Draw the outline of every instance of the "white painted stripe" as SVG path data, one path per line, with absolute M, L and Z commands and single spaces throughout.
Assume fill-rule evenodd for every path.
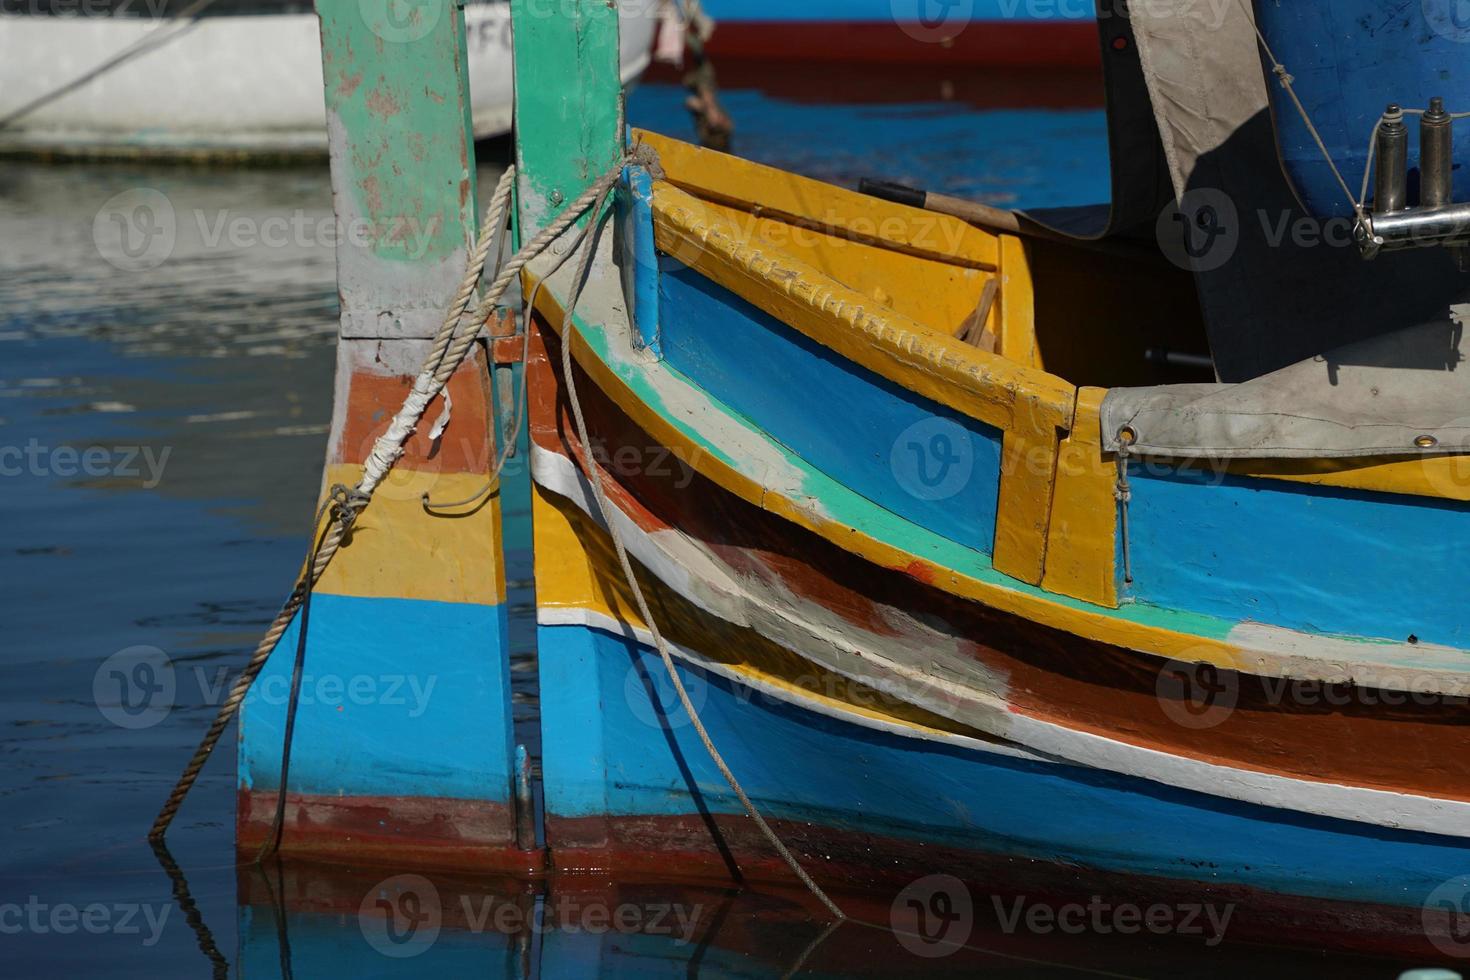
M 669 642 L 670 650 L 691 666 L 755 690 L 769 697 L 817 714 L 876 731 L 967 748 L 980 749 L 1009 757 L 1050 764 L 1056 762 L 1015 746 L 915 726 L 897 719 L 885 720 L 848 709 L 833 701 L 793 697 L 791 689 L 735 670 L 725 664 L 711 660 L 688 648 Z M 581 626 L 633 639 L 654 653 L 654 640 L 649 630 L 631 625 L 600 611 L 563 607 L 538 609 L 538 624 L 545 626 Z
M 1017 745 L 1032 758 L 1066 762 L 1210 795 L 1275 808 L 1385 827 L 1470 838 L 1470 803 L 1310 780 L 1220 765 L 1119 741 L 1010 711 L 997 712 L 979 698 L 967 699 L 974 710 L 955 720 Z M 685 548 L 670 554 L 669 546 L 693 543 L 679 534 L 648 535 L 620 511 L 615 516 L 629 551 L 642 566 L 684 598 L 726 620 L 713 596 L 688 595 L 671 582 L 688 580 Z M 597 510 L 586 494 L 584 477 L 569 458 L 532 445 L 532 474 L 539 485 L 568 499 L 591 516 Z M 673 648 L 683 659 L 748 684 L 747 678 L 726 673 L 717 665 L 687 649 Z M 550 626 L 576 621 L 572 610 L 538 610 L 538 621 Z M 788 689 L 778 688 L 763 693 L 826 715 L 813 701 L 799 699 Z M 975 751 L 1011 755 L 993 744 L 964 738 L 963 744 Z M 794 643 L 800 636 L 793 630 L 780 640 L 802 656 L 809 656 L 808 650 Z M 896 721 L 891 732 L 917 738 L 920 732 Z M 858 653 L 879 662 L 886 660 L 876 649 Z M 651 644 L 651 636 L 639 632 L 638 641 Z M 589 612 L 582 625 L 592 625 L 595 617 Z

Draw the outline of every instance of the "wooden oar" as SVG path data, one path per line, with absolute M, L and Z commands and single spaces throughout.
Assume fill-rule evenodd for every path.
M 1035 221 L 1014 210 L 997 208 L 966 199 L 923 190 L 892 182 L 860 177 L 859 192 L 889 201 L 955 217 L 989 230 L 1047 240 L 1085 249 L 1141 260 L 1164 261 L 1158 249 L 1115 238 L 1088 239 L 1073 237 Z
M 859 191 L 879 198 L 914 207 L 946 214 L 989 228 L 1014 234 L 1044 232 L 1047 230 L 1027 221 L 1025 231 L 1020 216 L 1014 211 L 996 208 L 965 199 L 923 190 L 892 182 L 865 178 L 859 180 Z

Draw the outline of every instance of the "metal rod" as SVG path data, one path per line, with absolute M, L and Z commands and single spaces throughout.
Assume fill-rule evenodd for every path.
M 1407 163 L 1408 135 L 1403 112 L 1398 104 L 1390 104 L 1382 117 L 1378 130 L 1376 154 L 1377 162 L 1374 207 L 1376 213 L 1387 214 L 1403 210 L 1407 207 Z
M 1382 249 L 1394 249 L 1438 245 L 1470 243 L 1470 202 L 1434 208 L 1418 208 L 1387 215 L 1372 214 L 1368 219 L 1373 244 Z
M 531 782 L 529 756 L 525 746 L 518 743 L 515 750 L 515 797 L 514 804 L 516 845 L 520 850 L 529 851 L 535 849 L 535 824 L 534 799 Z
M 1439 208 L 1453 203 L 1452 169 L 1453 165 L 1452 118 L 1445 109 L 1443 99 L 1438 97 L 1431 99 L 1429 108 L 1421 118 L 1420 140 L 1421 208 Z
M 1145 360 L 1150 363 L 1177 367 L 1203 369 L 1213 369 L 1214 365 L 1212 357 L 1205 355 L 1201 355 L 1178 352 L 1162 348 L 1148 348 L 1145 352 Z

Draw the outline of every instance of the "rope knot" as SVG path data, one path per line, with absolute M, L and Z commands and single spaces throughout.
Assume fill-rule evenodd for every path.
M 360 513 L 370 501 L 371 495 L 339 483 L 332 486 L 329 492 L 329 498 L 334 518 L 342 524 L 345 531 L 349 531 Z
M 653 147 L 645 144 L 640 140 L 631 147 L 627 153 L 625 158 L 628 163 L 646 169 L 653 180 L 663 180 L 665 176 L 658 153 Z

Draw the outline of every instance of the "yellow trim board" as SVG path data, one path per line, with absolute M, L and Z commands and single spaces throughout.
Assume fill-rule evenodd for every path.
M 880 307 L 885 307 L 954 336 L 975 312 L 985 284 L 997 274 L 936 259 L 902 253 L 880 244 L 856 241 L 746 212 L 727 205 L 706 201 L 702 203 L 740 232 L 742 242 L 782 251 L 835 281 L 852 288 Z
M 1106 389 L 1080 388 L 1074 428 L 1061 445 L 1054 496 L 1049 520 L 1048 549 L 1042 587 L 1048 591 L 1109 607 L 1118 607 L 1117 561 L 1117 506 L 1115 498 L 1116 468 L 1101 453 L 1098 414 Z
M 877 244 L 898 252 L 994 271 L 998 261 L 998 237 L 957 218 L 888 201 L 641 130 L 633 130 L 633 140 L 655 150 L 666 180 L 692 194 L 762 216 L 821 229 L 828 233 Z

